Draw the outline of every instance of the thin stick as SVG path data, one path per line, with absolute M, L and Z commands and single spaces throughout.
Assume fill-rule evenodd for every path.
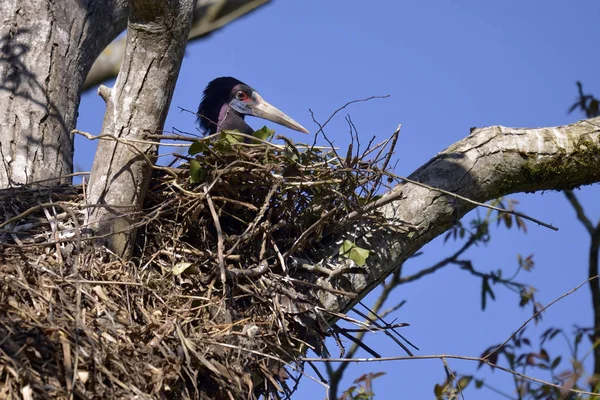
M 318 220 L 303 232 L 288 250 L 283 254 L 284 258 L 291 256 L 306 239 L 310 235 L 326 221 L 337 209 L 334 208 L 328 211 Z
M 537 317 L 543 312 L 556 303 L 566 297 L 570 295 L 578 290 L 583 286 L 593 280 L 599 278 L 600 275 L 596 275 L 584 281 L 574 288 L 558 297 L 535 313 L 528 319 L 507 339 L 500 345 L 492 351 L 484 356 L 483 359 L 486 360 L 492 355 L 497 352 L 501 349 L 521 331 L 526 325 Z
M 95 285 L 120 285 L 133 286 L 137 286 L 141 287 L 144 286 L 143 283 L 138 282 L 116 281 L 93 280 L 85 280 L 77 279 L 79 280 L 74 280 L 66 279 L 68 280 L 64 280 L 64 282 L 73 284 L 78 283 L 88 284 Z M 50 287 L 52 286 L 47 286 Z
M 207 340 L 203 340 L 203 342 L 210 344 L 224 347 L 243 351 L 247 352 L 277 361 L 282 363 L 297 371 L 303 375 L 325 387 L 327 390 L 329 387 L 326 383 L 322 382 L 307 374 L 303 371 L 297 367 L 289 363 L 278 357 L 269 354 L 246 348 L 239 346 L 213 341 Z
M 373 99 L 384 99 L 390 97 L 389 93 L 388 95 L 378 96 L 371 96 L 366 98 L 354 100 L 350 101 L 346 103 L 341 107 L 334 111 L 330 116 L 322 125 L 320 123 L 320 129 L 314 134 L 316 135 L 321 132 L 323 132 L 324 127 L 333 119 L 337 113 L 343 110 L 350 105 L 355 103 L 362 102 L 366 102 Z
M 85 172 L 79 172 L 61 175 L 51 178 L 47 178 L 34 181 L 21 184 L 19 184 L 19 186 L 15 188 L 7 188 L 0 190 L 0 192 L 5 191 L 32 186 L 37 184 L 46 182 L 51 181 L 58 180 L 66 178 L 89 175 L 90 173 L 91 172 L 87 172 L 83 171 Z
M 286 265 L 285 260 L 280 251 L 275 241 L 271 238 L 270 240 L 273 247 L 275 251 L 282 268 L 283 272 L 287 275 L 288 270 Z
M 569 388 L 540 379 L 529 376 L 493 363 L 485 359 L 478 357 L 443 354 L 437 355 L 407 356 L 401 356 L 374 358 L 306 358 L 302 357 L 299 361 L 312 362 L 323 362 L 327 363 L 336 362 L 350 362 L 359 363 L 374 362 L 397 361 L 419 360 L 440 359 L 454 359 L 470 361 L 477 361 L 524 379 L 544 385 L 550 386 L 560 390 L 568 390 L 569 392 L 581 395 L 585 395 L 598 396 L 600 393 L 596 393 L 592 392 Z
M 531 221 L 549 229 L 556 231 L 558 231 L 558 228 L 529 216 L 520 212 L 505 209 L 498 207 L 492 206 L 488 204 L 482 203 L 443 189 L 432 187 L 428 185 L 400 176 L 396 176 L 394 173 L 389 175 L 394 176 L 406 182 L 440 192 L 465 201 L 475 205 L 501 212 L 506 213 L 520 217 Z
M 476 201 L 449 191 L 431 186 L 411 179 L 388 172 L 389 177 L 390 176 L 409 183 L 454 197 L 472 204 L 478 206 L 509 214 L 521 217 L 542 226 L 555 231 L 559 229 L 549 224 L 541 221 L 520 212 L 505 209 Z M 401 190 L 395 190 L 384 195 L 379 199 L 366 205 L 363 209 L 348 214 L 342 221 L 342 223 L 346 223 L 365 214 L 383 206 L 404 196 Z
M 454 373 L 450 367 L 446 359 L 447 358 L 441 358 L 442 361 L 444 365 L 446 373 L 447 373 L 448 377 L 450 377 L 453 383 L 455 383 L 458 388 L 460 394 L 462 399 L 464 400 L 464 395 L 462 389 L 462 388 L 459 384 Z
M 51 208 L 54 206 L 58 206 L 67 212 L 72 210 L 68 207 L 69 203 L 59 202 L 49 202 L 47 203 L 41 203 L 26 210 L 20 214 L 5 221 L 0 224 L 0 229 L 13 222 L 18 221 L 40 209 L 45 208 Z
M 248 237 L 252 237 L 255 228 L 262 219 L 269 206 L 271 199 L 280 186 L 280 183 L 275 183 L 271 188 L 267 195 L 259 212 L 255 218 L 248 226 L 246 229 L 227 253 L 228 255 L 232 254 L 241 242 L 247 240 Z
M 386 155 L 384 162 L 381 167 L 382 174 L 378 174 L 375 181 L 372 186 L 372 191 L 373 192 L 369 193 L 368 200 L 371 201 L 372 197 L 377 189 L 382 178 L 383 177 L 388 166 L 392 155 L 397 143 L 398 138 L 403 124 L 399 124 L 396 130 L 391 137 L 391 145 Z
M 218 239 L 217 248 L 218 254 L 218 258 L 220 270 L 220 275 L 223 286 L 223 293 L 226 294 L 226 274 L 224 260 L 224 243 L 221 225 L 213 203 L 208 191 L 208 188 L 205 187 L 204 190 L 205 196 L 212 216 L 214 221 Z

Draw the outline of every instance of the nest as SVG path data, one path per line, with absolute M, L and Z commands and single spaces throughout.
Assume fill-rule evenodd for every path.
M 369 251 L 348 244 L 348 239 L 341 236 L 351 224 L 367 219 L 386 229 L 384 219 L 373 206 L 381 189 L 394 179 L 386 172 L 396 137 L 360 152 L 351 146 L 341 157 L 335 148 L 301 145 L 280 137 L 281 145 L 254 138 L 252 143 L 240 142 L 229 134 L 194 142 L 183 166 L 155 167 L 145 204 L 134 257 L 125 263 L 83 235 L 85 208 L 81 187 L 29 188 L 7 189 L 0 192 L 0 210 L 6 218 L 0 222 L 0 383 L 0 398 L 68 398 L 172 398 L 229 399 L 266 397 L 279 398 L 290 396 L 304 372 L 301 357 L 309 350 L 325 355 L 324 339 L 335 333 L 335 317 L 322 310 L 319 293 L 326 289 L 341 296 L 355 296 L 345 290 L 349 274 L 364 273 L 363 262 Z

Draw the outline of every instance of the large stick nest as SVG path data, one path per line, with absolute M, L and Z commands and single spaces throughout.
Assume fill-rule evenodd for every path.
M 229 135 L 196 142 L 186 162 L 178 167 L 156 167 L 138 227 L 138 240 L 134 259 L 124 262 L 113 256 L 107 249 L 94 246 L 83 225 L 86 207 L 80 187 L 35 188 L 31 186 L 0 191 L 0 294 L 0 398 L 75 398 L 254 398 L 263 395 L 276 398 L 289 396 L 303 371 L 301 357 L 309 349 L 324 355 L 324 339 L 336 332 L 333 323 L 338 317 L 322 311 L 319 292 L 354 297 L 344 289 L 349 274 L 364 273 L 363 262 L 369 251 L 352 245 L 356 238 L 340 236 L 352 225 L 365 220 L 386 229 L 386 221 L 372 206 L 391 179 L 385 172 L 396 138 L 361 151 L 355 143 L 341 155 L 335 149 L 295 144 L 281 137 L 281 145 L 267 142 L 237 143 Z

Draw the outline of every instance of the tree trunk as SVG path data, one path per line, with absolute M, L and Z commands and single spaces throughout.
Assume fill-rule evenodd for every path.
M 82 2 L 77 0 L 66 0 L 51 2 L 44 0 L 3 0 L 0 4 L 0 51 L 0 189 L 47 179 L 43 184 L 52 185 L 71 182 L 69 178 L 57 178 L 72 173 L 73 159 L 73 138 L 71 131 L 75 126 L 80 97 L 80 88 L 94 60 L 100 52 L 125 26 L 125 13 L 124 0 Z
M 139 0 L 130 2 L 129 26 L 124 60 L 114 88 L 100 87 L 100 93 L 107 103 L 107 107 L 101 135 L 105 140 L 100 140 L 93 164 L 87 194 L 87 203 L 91 205 L 87 219 L 96 236 L 103 237 L 98 243 L 106 245 L 117 254 L 127 259 L 131 252 L 136 231 L 134 227 L 150 180 L 152 166 L 158 145 L 144 139 L 147 134 L 161 133 L 165 121 L 183 57 L 191 23 L 194 7 L 194 0 L 175 0 L 168 2 L 161 0 Z

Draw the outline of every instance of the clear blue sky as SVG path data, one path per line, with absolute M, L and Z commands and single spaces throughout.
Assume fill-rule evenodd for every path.
M 567 109 L 576 98 L 575 80 L 582 80 L 585 90 L 600 96 L 598 39 L 600 35 L 600 4 L 596 1 L 420 1 L 277 1 L 234 23 L 205 40 L 189 45 L 165 129 L 194 130 L 195 117 L 176 108 L 196 109 L 206 83 L 217 76 L 232 75 L 254 87 L 262 96 L 313 132 L 317 129 L 311 119 L 309 107 L 321 122 L 347 101 L 375 95 L 391 94 L 391 98 L 358 104 L 347 109 L 363 138 L 387 136 L 402 122 L 403 128 L 397 152 L 398 174 L 407 175 L 438 152 L 469 134 L 469 128 L 496 125 L 527 127 L 562 125 L 583 118 L 580 114 L 567 115 Z M 412 324 L 401 332 L 422 349 L 417 354 L 454 354 L 478 356 L 488 346 L 504 341 L 531 313 L 530 309 L 521 310 L 513 293 L 497 288 L 497 301 L 488 304 L 486 312 L 480 311 L 480 282 L 454 267 L 399 289 L 390 304 L 407 299 L 407 304 L 390 317 Z M 520 277 L 538 288 L 538 300 L 545 304 L 586 279 L 586 258 L 589 241 L 562 193 L 517 195 L 521 210 L 560 228 L 559 233 L 529 224 L 528 234 L 502 230 L 493 231 L 493 242 L 467 254 L 482 272 L 502 268 L 507 276 L 516 269 L 516 254 L 535 254 L 535 271 Z M 387 371 L 387 375 L 375 381 L 377 399 L 432 399 L 433 385 L 446 377 L 440 360 L 356 365 L 347 371 L 344 387 L 361 374 L 370 371 Z M 592 320 L 589 291 L 587 286 L 548 310 L 540 327 L 527 329 L 532 336 L 554 324 L 570 330 L 573 324 L 589 326 Z M 105 105 L 94 92 L 84 94 L 77 128 L 97 134 L 100 130 Z M 425 254 L 405 265 L 406 273 L 417 271 L 445 257 L 456 246 L 437 239 L 424 249 Z M 590 217 L 596 222 L 600 218 L 599 185 L 577 191 Z M 91 169 L 93 145 L 76 138 L 76 165 L 83 170 Z M 383 335 L 370 337 L 367 343 L 386 356 L 402 355 L 402 351 Z M 341 146 L 346 145 L 348 128 L 341 113 L 326 132 Z M 322 387 L 305 378 L 296 399 L 325 399 Z M 480 370 L 491 382 L 512 395 L 511 378 L 499 371 Z M 458 372 L 472 373 L 476 367 L 475 363 L 450 361 L 450 366 Z M 464 398 L 502 398 L 489 391 L 476 391 L 470 388 Z M 298 139 L 305 139 L 302 134 L 276 128 Z M 263 121 L 249 121 L 258 129 Z

